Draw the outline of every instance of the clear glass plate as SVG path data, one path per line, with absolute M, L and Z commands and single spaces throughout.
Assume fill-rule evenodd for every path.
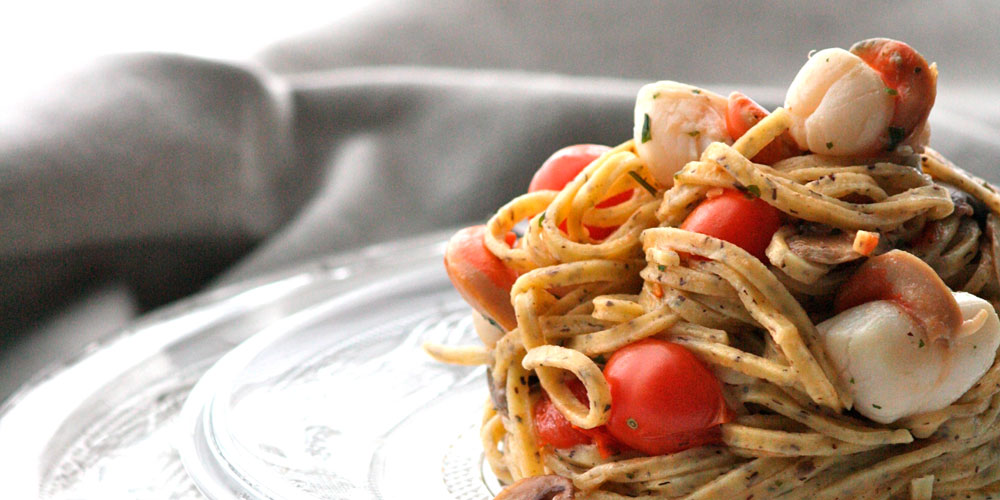
M 291 332 L 299 325 L 305 327 L 311 318 L 322 322 L 324 313 L 339 311 L 341 301 L 353 301 L 361 313 L 375 307 L 357 295 L 379 283 L 391 282 L 414 271 L 429 284 L 442 284 L 443 243 L 452 231 L 447 231 L 381 245 L 350 254 L 336 256 L 193 297 L 148 317 L 35 378 L 0 408 L 0 466 L 3 479 L 0 497 L 49 500 L 108 499 L 157 499 L 190 500 L 212 497 L 211 483 L 199 484 L 185 471 L 178 448 L 194 442 L 192 429 L 181 426 L 181 410 L 193 387 L 218 360 L 260 331 L 262 340 L 279 331 Z M 481 404 L 483 382 L 476 376 L 446 368 L 427 390 L 417 388 L 407 401 L 407 409 L 420 406 L 420 398 L 441 394 L 443 381 L 468 382 L 470 389 L 463 393 L 462 385 L 444 395 L 445 401 L 467 393 L 477 403 L 455 405 L 475 413 Z M 336 427 L 328 423 L 308 430 L 314 455 L 358 456 L 349 443 L 328 433 Z M 335 326 L 311 332 L 329 341 L 328 348 L 358 349 L 371 355 L 393 347 L 385 343 L 364 344 L 349 341 L 346 330 Z M 437 290 L 438 311 L 457 312 L 460 300 L 441 287 Z M 371 450 L 371 470 L 392 470 L 395 462 L 385 457 L 386 447 Z M 454 449 L 479 451 L 475 434 L 452 433 Z M 312 481 L 333 491 L 345 485 L 345 473 Z M 235 443 L 245 444 L 247 427 L 236 427 L 231 435 Z M 432 337 L 441 333 L 425 317 L 423 326 Z M 415 363 L 428 363 L 416 345 L 412 345 Z M 232 493 L 218 498 L 259 498 L 251 493 Z M 326 416 L 351 406 L 326 405 Z M 250 452 L 233 459 L 236 464 L 252 462 Z M 302 421 L 319 422 L 321 415 L 301 415 Z M 451 317 L 462 328 L 468 328 L 467 319 Z M 474 417 L 463 424 L 469 429 L 479 418 Z M 395 336 L 388 327 L 391 322 L 378 331 Z M 373 359 L 368 370 L 382 370 Z M 368 397 L 369 391 L 357 391 L 357 397 Z M 293 422 L 295 415 L 284 413 L 287 422 Z M 372 421 L 387 423 L 388 415 Z M 371 438 L 346 432 L 348 438 L 358 437 Z M 477 460 L 471 454 L 461 460 Z M 458 460 L 453 452 L 447 460 Z
M 432 264 L 399 268 L 391 276 L 371 281 L 273 324 L 222 358 L 197 383 L 181 413 L 177 446 L 187 471 L 200 489 L 211 499 L 404 499 L 419 491 L 422 498 L 489 499 L 493 496 L 484 484 L 478 429 L 486 388 L 484 369 L 443 365 L 432 360 L 420 348 L 424 342 L 455 344 L 479 342 L 472 329 L 469 309 L 452 288 L 438 258 Z

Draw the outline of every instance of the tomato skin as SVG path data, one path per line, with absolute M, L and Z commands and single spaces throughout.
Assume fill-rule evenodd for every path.
M 680 227 L 687 230 L 715 237 L 737 245 L 760 260 L 765 261 L 765 251 L 773 235 L 781 225 L 781 212 L 759 198 L 751 198 L 733 189 L 725 189 L 722 194 L 705 199 L 689 214 Z
M 583 433 L 577 430 L 553 404 L 547 394 L 543 393 L 534 405 L 532 412 L 534 428 L 540 445 L 550 445 L 558 449 L 568 448 L 578 445 L 591 443 L 591 439 Z
M 551 155 L 535 173 L 529 185 L 528 192 L 532 192 L 540 190 L 560 190 L 571 181 L 588 165 L 604 153 L 612 149 L 608 146 L 592 144 L 579 144 L 562 148 Z M 596 205 L 599 209 L 617 205 L 630 199 L 633 191 L 625 191 L 602 201 Z M 590 237 L 596 240 L 603 240 L 617 229 L 616 227 L 587 226 Z M 566 233 L 565 223 L 561 223 L 560 228 Z
M 592 144 L 578 144 L 565 147 L 552 154 L 535 173 L 529 185 L 528 192 L 532 192 L 540 190 L 560 190 L 567 184 L 575 178 L 577 174 L 598 157 L 611 149 L 607 146 Z
M 719 381 L 692 353 L 680 345 L 659 339 L 645 339 L 618 350 L 612 355 L 604 369 L 604 374 L 610 386 L 612 402 L 607 428 L 614 437 L 623 443 L 648 455 L 659 455 L 672 453 L 696 446 L 719 442 L 720 436 L 718 425 L 729 420 L 732 416 L 724 401 Z
M 601 457 L 606 458 L 628 450 L 629 448 L 614 438 L 604 425 L 591 429 L 585 429 L 574 426 L 554 406 L 547 394 L 543 391 L 542 396 L 538 399 L 533 407 L 533 424 L 540 444 L 547 444 L 559 449 L 568 448 L 581 444 L 596 444 Z M 577 399 L 584 404 L 589 404 L 585 388 L 579 380 L 574 378 L 568 381 L 567 385 Z
M 728 134 L 735 140 L 743 136 L 751 127 L 770 114 L 767 110 L 743 93 L 736 91 L 729 95 L 727 104 L 726 123 Z M 776 138 L 755 155 L 752 160 L 756 162 L 770 165 L 782 159 L 797 155 L 799 150 L 791 137 L 785 132 Z
M 726 121 L 727 130 L 730 136 L 735 140 L 745 134 L 750 128 L 769 114 L 763 107 L 741 92 L 735 91 L 729 95 L 727 104 Z

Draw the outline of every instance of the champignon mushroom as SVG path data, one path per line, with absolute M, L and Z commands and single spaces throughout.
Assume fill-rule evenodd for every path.
M 493 500 L 574 500 L 576 491 L 571 481 L 567 478 L 555 475 L 547 475 L 525 478 L 520 480 L 505 488 Z
M 789 250 L 796 255 L 809 261 L 821 264 L 836 265 L 852 261 L 863 257 L 863 255 L 855 251 L 853 247 L 855 236 L 854 232 L 838 232 L 823 234 L 796 234 L 789 237 L 787 241 Z

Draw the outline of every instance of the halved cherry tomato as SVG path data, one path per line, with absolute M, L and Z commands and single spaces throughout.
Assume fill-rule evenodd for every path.
M 579 144 L 562 148 L 550 156 L 535 173 L 529 185 L 528 192 L 532 192 L 540 190 L 560 190 L 571 181 L 589 164 L 603 154 L 611 149 L 607 146 L 591 144 Z M 628 200 L 632 195 L 632 191 L 625 191 L 607 199 L 598 204 L 597 208 L 605 208 L 619 204 Z M 592 239 L 603 240 L 618 228 L 610 227 L 586 226 Z M 565 233 L 565 224 L 560 226 Z
M 890 124 L 890 142 L 889 146 L 895 146 L 891 142 L 900 142 L 913 133 L 916 128 L 927 119 L 936 98 L 936 73 L 931 70 L 926 60 L 910 46 L 900 41 L 884 38 L 875 38 L 856 42 L 849 51 L 858 56 L 879 73 L 886 86 L 895 96 L 895 112 Z M 894 128 L 899 131 L 892 134 Z
M 754 125 L 769 114 L 768 111 L 743 93 L 737 91 L 730 94 L 728 98 L 726 118 L 727 131 L 733 140 L 739 139 Z M 798 149 L 790 135 L 785 132 L 765 147 L 751 159 L 756 162 L 770 165 L 782 159 L 797 155 Z
M 765 251 L 773 235 L 781 225 L 781 212 L 761 199 L 747 195 L 733 189 L 725 189 L 722 194 L 704 200 L 689 214 L 680 227 L 683 229 L 715 237 L 737 245 L 763 262 L 766 258 Z
M 444 262 L 447 273 L 455 288 L 471 306 L 485 316 L 494 320 L 507 331 L 516 328 L 517 324 L 510 298 L 510 291 L 518 276 L 515 270 L 508 267 L 485 246 L 484 239 L 486 228 L 483 224 L 459 230 L 449 241 L 445 250 Z M 508 245 L 513 245 L 515 236 L 512 232 L 505 236 Z
M 625 451 L 629 448 L 621 443 L 612 436 L 605 426 L 601 426 L 591 429 L 582 429 L 571 424 L 565 417 L 552 403 L 547 394 L 543 391 L 542 395 L 536 402 L 533 408 L 533 424 L 540 444 L 544 445 L 548 444 L 556 448 L 567 448 L 580 444 L 596 444 L 602 457 L 606 458 Z M 579 380 L 575 378 L 567 382 L 567 385 L 581 403 L 587 404 L 588 400 L 585 388 Z
M 631 447 L 649 455 L 667 454 L 702 445 L 719 442 L 720 434 L 719 425 L 731 419 L 731 413 L 725 405 L 719 381 L 692 353 L 680 345 L 659 339 L 646 339 L 621 348 L 613 354 L 604 368 L 604 374 L 610 386 L 612 401 L 607 428 L 616 439 Z

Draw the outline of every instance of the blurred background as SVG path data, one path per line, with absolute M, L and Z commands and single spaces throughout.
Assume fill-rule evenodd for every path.
M 938 105 L 931 117 L 965 125 L 961 133 L 931 141 L 958 162 L 996 182 L 995 160 L 978 153 L 974 143 L 998 144 L 1000 98 L 1000 7 L 993 1 L 948 2 L 922 1 L 808 3 L 795 1 L 545 2 L 497 2 L 370 0 L 255 2 L 198 2 L 184 0 L 167 3 L 123 2 L 26 2 L 4 10 L 0 32 L 0 277 L 0 400 L 50 363 L 64 360 L 148 312 L 207 289 L 255 277 L 321 256 L 480 220 L 526 186 L 534 169 L 555 149 L 575 142 L 619 143 L 631 135 L 631 104 L 638 86 L 650 80 L 671 79 L 701 85 L 726 93 L 737 88 L 774 107 L 810 51 L 880 36 L 902 39 L 940 66 Z

